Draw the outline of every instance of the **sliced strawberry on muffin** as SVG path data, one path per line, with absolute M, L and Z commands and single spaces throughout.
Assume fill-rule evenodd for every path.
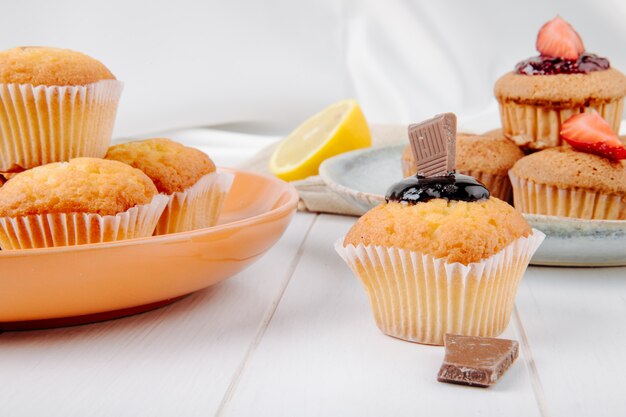
M 502 76 L 495 84 L 494 92 L 499 105 L 503 134 L 525 150 L 538 150 L 564 145 L 560 133 L 562 122 L 574 115 L 587 112 L 592 109 L 598 112 L 608 123 L 615 132 L 619 130 L 626 91 L 626 76 L 612 66 L 608 59 L 587 51 L 580 36 L 568 22 L 558 16 L 541 26 L 536 39 L 536 47 L 539 54 L 516 63 L 514 70 Z
M 562 138 L 575 149 L 580 151 L 595 154 L 613 160 L 619 160 L 626 159 L 626 149 L 608 123 L 596 112 L 590 112 L 573 116 L 563 123 L 560 133 Z
M 583 42 L 581 38 L 571 25 L 564 20 L 559 16 L 556 17 L 543 25 L 539 31 L 536 43 L 536 48 L 542 56 L 562 58 L 573 60 L 577 59 L 585 50 Z
M 626 149 L 606 121 L 598 113 L 591 112 L 573 116 L 562 124 L 561 134 L 565 142 L 570 144 L 537 152 L 520 159 L 509 172 L 514 194 L 514 206 L 523 213 L 606 220 L 626 220 L 626 164 L 621 160 L 626 158 Z

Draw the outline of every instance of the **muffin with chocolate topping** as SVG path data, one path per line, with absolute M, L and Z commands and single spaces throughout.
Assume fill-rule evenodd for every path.
M 606 120 L 616 133 L 619 129 L 623 108 L 623 99 L 626 94 L 626 77 L 619 71 L 611 67 L 608 59 L 587 52 L 580 37 L 570 24 L 557 16 L 542 27 L 539 32 L 536 46 L 541 55 L 522 61 L 516 65 L 515 70 L 504 75 L 496 82 L 494 92 L 499 104 L 501 120 L 504 134 L 522 147 L 533 150 L 539 150 L 551 147 L 560 146 L 562 142 L 559 133 L 561 124 L 573 115 L 594 109 Z
M 524 154 L 515 143 L 503 136 L 495 134 L 490 135 L 458 134 L 456 138 L 456 163 L 458 172 L 475 177 L 489 189 L 491 195 L 507 202 L 512 202 L 512 192 L 511 185 L 508 175 L 508 171 Z M 402 158 L 402 169 L 404 177 L 415 175 L 417 171 L 414 155 L 409 144 L 403 149 Z
M 487 336 L 495 336 L 501 333 L 508 323 L 518 285 L 532 255 L 543 239 L 543 233 L 532 229 L 519 212 L 508 204 L 491 196 L 486 187 L 471 176 L 446 172 L 432 176 L 417 176 L 406 178 L 389 189 L 386 196 L 386 202 L 369 211 L 356 222 L 345 237 L 335 243 L 336 250 L 362 282 L 368 293 L 377 325 L 385 334 L 413 342 L 442 345 L 445 333 Z M 428 159 L 424 165 L 432 163 Z

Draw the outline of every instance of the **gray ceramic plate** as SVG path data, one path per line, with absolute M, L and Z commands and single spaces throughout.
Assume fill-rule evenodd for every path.
M 615 266 L 626 265 L 626 221 L 585 220 L 561 217 L 534 215 L 524 215 L 531 225 L 545 233 L 547 237 L 531 261 L 535 265 L 574 266 Z M 387 188 L 402 178 L 400 163 L 401 152 L 404 145 L 395 145 L 386 147 L 372 148 L 346 153 L 326 160 L 320 167 L 320 176 L 330 188 L 344 197 L 364 212 L 383 201 Z

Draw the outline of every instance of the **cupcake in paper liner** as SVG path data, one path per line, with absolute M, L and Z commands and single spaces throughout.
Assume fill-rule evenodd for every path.
M 119 100 L 122 90 L 122 83 L 100 62 L 81 53 L 63 49 L 39 47 L 20 47 L 0 52 L 0 141 L 0 172 L 14 172 L 53 162 L 67 161 L 77 157 L 104 157 L 110 142 Z
M 168 139 L 157 138 L 116 145 L 109 149 L 106 158 L 123 162 L 141 170 L 152 179 L 159 192 L 169 196 L 169 201 L 157 226 L 155 233 L 159 235 L 198 229 L 212 226 L 217 223 L 223 203 L 233 181 L 233 174 L 218 172 L 212 160 L 204 153 L 196 149 L 188 147 Z
M 474 177 L 488 188 L 492 196 L 508 202 L 512 202 L 512 192 L 511 183 L 508 176 L 508 170 L 525 155 L 516 144 L 501 134 L 483 135 L 465 134 L 459 133 L 456 137 L 456 168 L 459 173 Z M 408 144 L 403 150 L 401 161 L 403 177 L 415 176 L 417 172 L 416 162 L 411 148 Z
M 488 191 L 483 188 L 482 197 L 470 202 L 439 198 L 417 203 L 392 200 L 373 209 L 360 218 L 345 237 L 336 243 L 336 250 L 363 284 L 369 296 L 376 323 L 383 333 L 401 339 L 425 344 L 442 345 L 445 333 L 494 337 L 503 332 L 509 321 L 519 283 L 533 254 L 544 238 L 543 233 L 532 229 L 519 213 L 506 203 L 498 199 L 488 197 Z M 480 188 L 476 181 L 472 187 Z
M 570 144 L 562 147 L 547 149 L 527 156 L 518 161 L 509 172 L 513 187 L 515 207 L 523 213 L 605 220 L 626 220 L 626 166 L 621 160 L 626 158 L 626 150 L 605 120 L 598 113 L 585 113 L 571 118 L 564 123 L 561 131 L 563 139 Z
M 558 16 L 541 27 L 535 44 L 540 55 L 520 62 L 516 65 L 515 70 L 504 75 L 496 82 L 494 92 L 499 105 L 501 121 L 504 134 L 522 147 L 533 150 L 539 150 L 562 145 L 563 143 L 559 133 L 563 122 L 573 115 L 592 110 L 596 111 L 606 120 L 613 131 L 618 132 L 623 112 L 624 96 L 626 96 L 626 76 L 610 66 L 609 60 L 586 51 L 581 38 L 571 25 Z
M 48 164 L 18 174 L 0 188 L 0 246 L 3 250 L 39 248 L 76 245 L 151 236 L 168 201 L 168 196 L 160 195 L 150 179 L 140 171 L 120 162 L 94 158 L 76 158 L 66 162 Z
M 387 335 L 418 343 L 442 345 L 446 333 L 493 337 L 501 333 L 509 322 L 518 285 L 533 255 L 545 236 L 541 232 L 532 229 L 520 213 L 504 201 L 490 196 L 489 190 L 473 177 L 455 173 L 456 115 L 447 113 L 408 127 L 411 150 L 415 157 L 417 175 L 403 179 L 388 190 L 385 202 L 364 214 L 353 226 L 345 237 L 336 243 L 336 250 L 363 284 L 369 296 L 376 324 Z

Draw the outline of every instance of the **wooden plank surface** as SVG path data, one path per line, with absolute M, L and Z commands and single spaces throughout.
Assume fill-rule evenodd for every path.
M 249 350 L 271 317 L 289 279 L 304 240 L 316 216 L 309 214 L 298 214 L 277 245 L 255 264 L 231 279 L 160 310 L 119 320 L 79 327 L 42 331 L 0 334 L 0 416 L 209 416 L 215 413 Z
M 568 417 L 622 416 L 626 415 L 626 404 L 624 382 L 626 371 L 626 268 L 542 268 L 534 267 L 528 271 L 522 282 L 517 299 L 517 308 L 522 319 L 544 392 L 549 415 Z
M 218 414 L 228 416 L 419 416 L 539 416 L 540 408 L 536 401 L 527 364 L 532 363 L 522 347 L 521 357 L 498 385 L 489 389 L 480 389 L 437 383 L 436 375 L 444 354 L 443 348 L 409 343 L 384 336 L 375 326 L 366 296 L 360 284 L 333 250 L 333 242 L 347 231 L 355 219 L 345 217 L 321 215 L 316 222 L 305 244 L 303 254 L 273 319 L 269 325 L 264 338 L 250 357 L 239 383 Z M 514 321 L 503 336 L 520 339 Z
M 362 286 L 334 251 L 332 243 L 349 229 L 355 218 L 299 213 L 279 243 L 259 262 L 232 279 L 160 310 L 116 321 L 65 329 L 0 334 L 0 400 L 2 415 L 97 416 L 214 416 L 378 416 L 382 415 L 495 416 L 589 416 L 626 414 L 621 379 L 626 367 L 622 346 L 626 345 L 626 268 L 530 268 L 521 284 L 513 318 L 504 336 L 521 341 L 521 356 L 501 382 L 488 390 L 436 383 L 436 374 L 443 357 L 443 349 L 404 342 L 383 335 L 376 327 Z

